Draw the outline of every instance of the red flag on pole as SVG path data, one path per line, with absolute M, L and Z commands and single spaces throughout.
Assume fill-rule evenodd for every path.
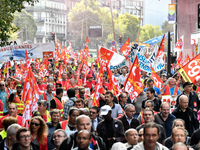
M 162 58 L 163 57 L 164 49 L 165 38 L 165 34 L 164 34 L 161 42 L 159 47 L 158 52 L 156 56 L 156 58 Z
M 129 37 L 126 42 L 122 45 L 121 49 L 120 49 L 122 53 L 126 58 L 127 60 L 127 56 L 130 55 L 131 52 L 130 43 Z
M 139 66 L 138 56 L 137 55 L 130 71 L 129 75 L 127 77 L 125 82 L 124 83 L 124 87 L 125 91 L 129 93 L 129 96 L 132 101 L 143 91 L 143 87 L 142 83 L 141 76 L 140 72 L 141 70 Z
M 163 83 L 161 79 L 159 77 L 151 65 L 151 76 L 154 81 L 154 85 L 160 89 L 162 88 L 162 83 Z

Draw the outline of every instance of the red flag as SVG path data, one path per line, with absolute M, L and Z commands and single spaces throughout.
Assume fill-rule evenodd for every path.
M 25 80 L 27 75 L 27 73 L 30 67 L 30 62 L 28 57 L 28 53 L 26 49 L 25 52 L 26 50 L 26 54 L 25 67 L 25 72 L 24 70 L 23 80 Z
M 36 60 L 35 69 L 39 69 L 40 67 L 40 62 L 37 58 Z
M 10 65 L 9 61 L 7 61 L 6 65 L 7 75 L 6 73 L 6 77 L 7 79 L 10 75 L 9 74 L 9 69 Z
M 116 48 L 115 50 L 114 46 L 112 46 L 112 51 L 117 53 Z
M 130 60 L 131 59 L 128 59 L 129 63 L 129 70 L 131 70 L 132 64 Z
M 126 58 L 127 60 L 127 56 L 130 55 L 131 52 L 130 43 L 129 37 L 126 42 L 122 45 L 121 49 L 120 49 L 122 53 Z
M 20 67 L 23 72 L 25 71 L 25 68 L 21 60 L 20 61 Z
M 197 55 L 197 56 L 193 58 L 190 62 L 185 65 L 180 69 L 179 68 L 179 72 L 183 78 L 184 78 L 185 82 L 190 82 L 194 84 L 199 80 L 200 80 L 200 54 Z
M 76 72 L 78 74 L 78 78 L 80 78 L 80 75 L 82 64 L 83 63 L 79 64 L 78 68 Z
M 138 57 L 137 55 L 130 71 L 129 75 L 127 77 L 125 83 L 124 81 L 124 86 L 125 92 L 126 90 L 129 94 L 129 96 L 132 101 L 143 91 L 143 87 L 141 77 L 140 71 L 141 72 L 139 65 L 138 58 Z
M 101 62 L 100 63 L 103 68 L 106 67 L 106 63 L 108 63 L 108 65 L 110 61 L 114 54 L 115 53 L 111 51 L 107 49 L 106 49 L 103 47 L 101 47 L 100 52 L 100 60 Z
M 156 56 L 158 58 L 162 58 L 163 57 L 164 49 L 165 38 L 165 34 L 164 34 L 161 42 L 159 47 L 158 52 Z
M 101 65 L 100 68 L 99 75 L 98 76 L 96 85 L 94 89 L 95 89 L 94 97 L 92 102 L 92 106 L 96 106 L 99 107 L 99 102 L 100 94 L 104 93 L 103 92 L 103 68 Z
M 20 70 L 16 64 L 15 62 L 15 76 L 20 78 L 21 80 L 23 76 L 23 74 L 21 70 Z
M 108 68 L 108 63 L 106 66 L 108 76 L 108 80 L 110 84 L 111 89 L 113 89 L 115 95 L 118 95 L 116 96 L 120 95 L 121 92 L 122 94 L 122 91 L 118 84 L 117 80 L 116 79 L 112 73 L 109 67 Z
M 0 81 L 3 81 L 4 79 L 4 77 L 0 68 Z
M 181 68 L 183 65 L 183 60 L 182 51 L 181 51 L 178 57 L 177 61 L 176 68 Z
M 162 83 L 163 83 L 161 79 L 159 77 L 151 65 L 151 76 L 154 81 L 154 85 L 160 89 L 162 88 Z
M 88 44 L 89 42 L 88 35 L 85 42 L 86 52 L 88 56 L 89 53 Z

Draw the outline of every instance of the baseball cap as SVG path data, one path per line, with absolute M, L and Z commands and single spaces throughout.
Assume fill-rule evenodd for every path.
M 100 114 L 101 116 L 109 114 L 107 113 L 112 110 L 110 106 L 108 105 L 103 105 L 105 106 L 101 107 Z
M 90 74 L 87 75 L 87 80 L 88 78 L 92 78 L 94 77 Z
M 85 88 L 81 86 L 80 88 L 79 86 L 79 91 L 81 92 L 85 92 Z
M 21 87 L 22 89 L 22 85 L 21 84 L 17 84 L 17 87 Z
M 186 82 L 183 84 L 183 88 L 188 85 L 192 85 L 194 83 Z

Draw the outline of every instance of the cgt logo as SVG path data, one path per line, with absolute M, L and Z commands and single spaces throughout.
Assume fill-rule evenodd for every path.
M 43 52 L 43 58 L 53 58 L 53 52 L 51 51 L 49 52 Z

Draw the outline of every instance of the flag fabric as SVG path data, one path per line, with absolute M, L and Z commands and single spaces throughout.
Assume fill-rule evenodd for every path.
M 3 81 L 4 79 L 4 74 L 3 76 L 2 72 L 0 68 L 0 81 Z
M 7 79 L 10 75 L 9 74 L 9 69 L 10 65 L 8 60 L 6 64 L 7 75 L 6 73 L 6 77 Z
M 37 100 L 38 100 L 41 93 L 39 92 L 39 88 L 37 84 L 36 80 L 33 73 L 32 72 L 30 65 L 29 68 L 27 70 L 27 74 L 24 84 L 23 92 L 22 97 L 22 101 L 23 101 L 25 105 L 25 109 L 23 115 L 23 126 L 28 126 L 27 121 L 30 121 L 32 114 L 32 112 L 37 110 Z
M 176 69 L 177 68 L 181 68 L 183 65 L 183 60 L 182 51 L 181 51 L 177 59 Z
M 190 82 L 194 84 L 199 80 L 200 80 L 200 54 L 198 54 L 198 55 L 191 60 L 191 61 L 186 64 L 180 69 L 179 69 L 178 73 L 179 72 L 185 81 L 186 82 Z
M 151 77 L 154 81 L 154 85 L 160 89 L 162 88 L 162 84 L 163 82 L 159 77 L 151 65 Z
M 165 34 L 164 34 L 161 42 L 157 53 L 156 58 L 162 58 L 164 53 L 164 48 L 165 38 Z
M 133 64 L 129 74 L 126 79 L 124 83 L 124 88 L 127 93 L 128 91 L 129 96 L 132 102 L 143 90 L 143 87 L 141 77 L 141 73 L 140 75 L 141 70 L 139 66 L 138 56 L 137 55 Z
M 107 73 L 108 77 L 108 79 L 110 86 L 113 91 L 113 94 L 117 96 L 119 96 L 122 92 L 122 91 L 116 79 L 108 66 L 108 64 L 106 64 Z
M 184 47 L 184 36 L 183 34 L 177 42 L 175 46 L 175 50 L 178 51 L 183 51 Z
M 99 107 L 99 102 L 100 94 L 104 93 L 103 92 L 103 68 L 101 65 L 100 68 L 99 75 L 98 76 L 96 85 L 94 89 L 95 89 L 94 98 L 93 96 L 92 106 L 96 106 Z
M 20 61 L 20 67 L 23 73 L 25 70 L 25 68 L 21 60 Z
M 26 55 L 25 64 L 25 70 L 23 76 L 23 80 L 25 80 L 27 75 L 27 73 L 29 70 L 30 66 L 30 62 L 28 57 L 28 53 L 26 49 L 25 51 Z
M 128 57 L 129 65 L 129 70 L 131 70 L 132 64 L 129 58 Z
M 124 43 L 120 49 L 122 53 L 126 58 L 127 60 L 127 56 L 130 55 L 131 52 L 130 43 L 129 37 L 125 43 Z
M 22 79 L 23 75 L 22 71 L 18 68 L 17 64 L 15 62 L 15 77 L 20 77 L 18 78 Z
M 88 45 L 89 41 L 88 35 L 86 38 L 85 45 L 86 54 L 88 55 L 89 53 Z
M 112 51 L 117 53 L 117 52 L 114 46 L 112 46 Z

